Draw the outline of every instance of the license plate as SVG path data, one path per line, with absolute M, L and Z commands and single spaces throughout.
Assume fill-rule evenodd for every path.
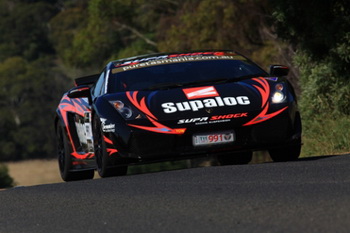
M 193 144 L 194 146 L 209 145 L 217 144 L 228 143 L 232 142 L 235 140 L 235 136 L 233 132 L 220 132 L 216 133 L 200 134 L 193 136 Z

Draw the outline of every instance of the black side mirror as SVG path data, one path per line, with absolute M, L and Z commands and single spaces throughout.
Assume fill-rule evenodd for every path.
M 287 66 L 279 65 L 271 65 L 270 68 L 270 75 L 273 76 L 279 77 L 282 76 L 287 76 L 289 72 L 289 68 Z
M 90 100 L 91 96 L 90 91 L 90 87 L 87 85 L 84 85 L 80 86 L 70 89 L 67 95 L 70 98 L 89 98 Z

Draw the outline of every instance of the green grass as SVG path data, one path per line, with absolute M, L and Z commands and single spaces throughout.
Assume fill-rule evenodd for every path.
M 318 155 L 330 155 L 349 152 L 350 150 L 350 116 L 342 116 L 335 119 L 324 117 L 316 117 L 312 119 L 303 119 L 303 141 L 302 156 L 306 157 Z

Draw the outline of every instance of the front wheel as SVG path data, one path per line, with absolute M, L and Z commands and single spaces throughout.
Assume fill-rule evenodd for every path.
M 278 148 L 268 150 L 271 158 L 274 162 L 278 162 L 293 161 L 297 160 L 299 158 L 301 151 L 302 139 L 301 141 L 302 125 L 301 118 L 299 112 L 297 112 L 295 116 L 294 127 L 294 136 L 295 134 L 294 144 L 288 145 Z
M 97 167 L 98 174 L 103 178 L 106 177 L 119 176 L 126 175 L 128 167 L 126 166 L 117 166 L 112 158 L 108 155 L 106 143 L 103 137 L 103 133 L 101 129 L 101 124 L 99 118 L 95 115 L 93 123 L 94 145 L 95 156 Z
M 68 139 L 63 129 L 59 123 L 57 123 L 56 137 L 57 141 L 57 151 L 59 167 L 61 178 L 65 181 L 72 181 L 88 179 L 92 179 L 94 176 L 94 170 L 72 171 L 72 160 L 71 153 L 72 151 L 68 141 Z
M 251 151 L 247 151 L 247 152 L 234 153 L 234 154 L 228 156 L 226 155 L 218 156 L 218 161 L 220 164 L 221 165 L 231 165 L 248 164 L 252 159 L 253 154 Z

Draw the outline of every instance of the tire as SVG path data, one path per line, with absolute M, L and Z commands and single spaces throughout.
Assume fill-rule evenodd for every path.
M 96 116 L 94 116 L 93 126 L 94 148 L 98 174 L 103 178 L 107 177 L 120 176 L 126 175 L 128 167 L 126 166 L 117 166 L 113 160 L 114 159 L 110 158 L 107 152 L 106 142 L 103 139 L 103 133 L 101 128 L 101 124 L 99 118 Z
M 298 159 L 301 151 L 301 144 L 297 144 L 299 145 L 294 145 L 286 146 L 281 148 L 275 149 L 270 149 L 269 152 L 271 159 L 275 162 L 279 162 L 294 161 Z
M 222 166 L 227 165 L 237 165 L 248 164 L 252 159 L 253 153 L 250 151 L 246 151 L 248 152 L 235 153 L 231 155 L 227 156 L 218 156 L 218 161 Z
M 72 167 L 72 162 L 71 153 L 72 151 L 68 141 L 68 139 L 58 121 L 56 130 L 57 146 L 57 154 L 60 174 L 62 179 L 65 181 L 72 181 L 88 179 L 92 179 L 94 176 L 94 171 L 93 169 L 81 171 L 71 171 Z
M 298 159 L 300 155 L 302 142 L 301 144 L 301 140 L 302 126 L 301 118 L 299 112 L 297 112 L 295 116 L 294 131 L 294 135 L 297 135 L 293 145 L 288 145 L 280 148 L 272 149 L 268 150 L 271 158 L 274 162 L 279 162 L 294 161 Z

